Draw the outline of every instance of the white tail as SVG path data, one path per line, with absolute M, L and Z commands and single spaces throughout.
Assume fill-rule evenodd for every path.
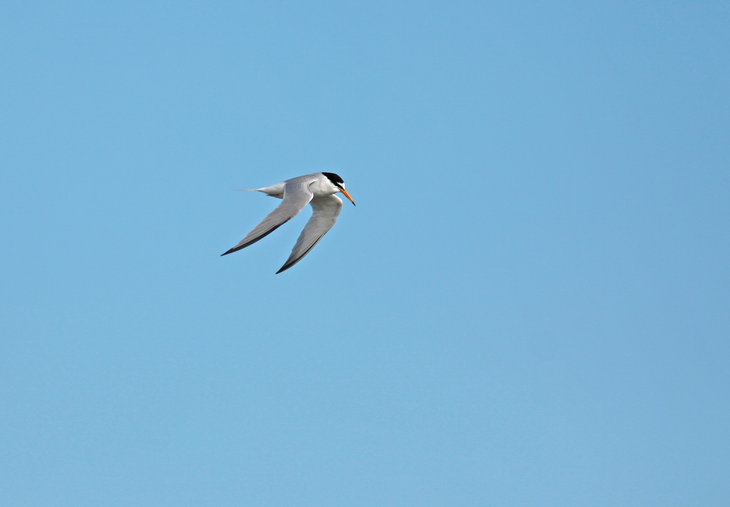
M 274 185 L 269 186 L 256 189 L 258 191 L 267 194 L 267 195 L 279 198 L 283 198 L 284 190 L 286 185 L 282 182 L 283 183 L 278 183 Z

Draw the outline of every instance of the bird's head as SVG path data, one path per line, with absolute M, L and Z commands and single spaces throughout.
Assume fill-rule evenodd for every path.
M 327 178 L 336 188 L 335 192 L 340 192 L 348 198 L 353 205 L 355 205 L 354 201 L 348 192 L 345 188 L 345 184 L 343 179 L 338 175 L 334 173 L 326 172 L 322 172 Z

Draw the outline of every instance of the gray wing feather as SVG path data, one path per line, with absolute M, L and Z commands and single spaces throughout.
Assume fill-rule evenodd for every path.
M 312 200 L 313 195 L 309 188 L 309 183 L 305 181 L 287 181 L 285 186 L 283 199 L 282 203 L 263 219 L 264 220 L 250 232 L 236 245 L 221 255 L 226 255 L 232 253 L 248 246 L 263 238 L 272 232 L 295 216 Z
M 318 197 L 311 200 L 311 205 L 313 209 L 313 213 L 299 237 L 289 257 L 283 266 L 277 272 L 277 274 L 291 267 L 304 257 L 319 241 L 331 228 L 335 223 L 342 207 L 342 200 L 333 194 L 332 196 Z

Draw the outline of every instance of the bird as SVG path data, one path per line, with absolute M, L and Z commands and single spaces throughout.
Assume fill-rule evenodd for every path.
M 344 202 L 334 194 L 340 192 L 355 205 L 354 201 L 346 189 L 344 181 L 338 174 L 327 172 L 317 172 L 293 178 L 265 187 L 250 190 L 264 193 L 282 200 L 281 204 L 268 215 L 238 243 L 220 256 L 224 256 L 240 250 L 262 239 L 298 214 L 307 204 L 311 204 L 313 212 L 293 248 L 289 257 L 276 274 L 280 273 L 290 268 L 304 257 L 335 224 Z

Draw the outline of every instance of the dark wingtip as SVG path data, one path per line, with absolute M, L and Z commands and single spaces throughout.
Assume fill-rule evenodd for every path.
M 235 250 L 236 252 L 236 250 L 232 248 L 227 251 L 221 254 L 221 256 L 224 256 L 234 252 Z

